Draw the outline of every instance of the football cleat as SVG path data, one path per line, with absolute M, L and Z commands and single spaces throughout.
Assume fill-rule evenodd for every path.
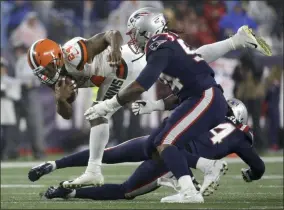
M 42 193 L 40 193 L 40 195 L 42 198 L 49 199 L 58 198 L 67 199 L 71 197 L 70 194 L 75 191 L 72 189 L 67 189 L 62 186 L 62 182 L 61 182 L 58 187 L 56 187 L 50 186 L 47 190 L 46 192 Z
M 161 199 L 161 203 L 204 203 L 204 200 L 200 192 L 190 190 L 185 190 L 184 192 L 180 192 L 174 195 L 165 197 Z
M 263 38 L 259 37 L 254 34 L 253 30 L 246 25 L 240 27 L 237 32 L 232 38 L 234 43 L 235 44 L 239 43 L 240 44 L 244 47 L 246 47 L 257 50 L 258 51 L 267 56 L 272 56 L 272 54 L 271 47 L 267 44 Z
M 44 175 L 51 173 L 53 170 L 53 164 L 50 162 L 46 162 L 34 167 L 29 171 L 28 176 L 29 180 L 33 182 L 38 180 L 38 179 Z
M 104 184 L 104 178 L 102 174 L 100 173 L 96 173 L 86 172 L 79 177 L 74 180 L 66 181 L 63 182 L 62 185 L 65 189 L 66 188 L 74 189 L 88 186 L 100 186 Z
M 228 170 L 228 166 L 226 162 L 224 161 L 218 160 L 214 160 L 206 169 L 206 170 L 204 173 L 204 180 L 200 190 L 200 192 L 203 194 L 205 191 L 207 196 L 211 191 L 211 193 L 218 188 L 219 184 L 220 178 L 223 174 L 224 176 Z
M 161 177 L 157 179 L 157 182 L 158 186 L 163 186 L 172 188 L 176 191 L 178 192 L 180 190 L 180 186 L 179 186 L 178 182 L 175 177 L 169 178 L 163 177 Z M 210 189 L 212 188 L 206 188 L 202 193 L 203 196 L 208 196 L 212 194 L 213 194 L 214 190 Z M 193 179 L 192 180 L 193 184 L 197 191 L 200 191 L 201 187 L 201 185 L 197 182 L 195 178 Z

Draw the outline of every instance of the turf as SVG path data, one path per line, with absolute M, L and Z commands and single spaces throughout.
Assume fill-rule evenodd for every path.
M 166 188 L 161 188 L 149 194 L 135 198 L 134 200 L 108 201 L 97 201 L 77 199 L 65 200 L 45 200 L 39 197 L 39 193 L 44 191 L 48 186 L 58 184 L 60 181 L 74 178 L 82 173 L 85 168 L 77 168 L 58 170 L 34 183 L 29 182 L 27 178 L 27 173 L 30 167 L 17 167 L 1 168 L 1 209 L 283 209 L 283 162 L 278 162 L 266 163 L 266 172 L 262 180 L 251 183 L 245 183 L 240 176 L 240 169 L 246 165 L 239 163 L 233 163 L 229 164 L 229 171 L 222 179 L 218 190 L 212 195 L 205 198 L 205 204 L 163 204 L 159 202 L 161 198 L 167 195 L 175 193 L 173 190 Z M 122 165 L 110 165 L 104 167 L 105 181 L 109 183 L 121 183 L 129 176 L 136 166 Z M 202 180 L 201 174 L 196 171 L 194 171 L 198 180 Z

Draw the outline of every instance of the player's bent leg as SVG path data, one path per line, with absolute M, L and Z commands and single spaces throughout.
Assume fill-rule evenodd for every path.
M 148 160 L 146 161 L 145 161 L 140 165 L 138 167 L 130 177 L 122 184 L 126 192 L 125 193 L 125 197 L 128 199 L 132 199 L 136 197 L 150 192 L 155 190 L 160 187 L 158 183 L 158 179 L 162 177 L 169 178 L 173 177 L 172 173 L 170 173 L 161 160 Z
M 125 142 L 114 147 L 106 148 L 103 155 L 102 162 L 106 164 L 112 164 L 126 162 L 138 162 L 150 159 L 148 150 L 150 149 L 149 146 L 148 136 L 144 136 L 129 140 Z M 64 157 L 55 161 L 50 161 L 46 162 L 34 167 L 29 171 L 28 176 L 31 181 L 36 181 L 42 176 L 50 173 L 55 170 L 70 167 L 74 167 L 87 166 L 89 158 L 89 150 L 83 150 L 85 151 L 78 152 Z
M 75 189 L 71 189 L 65 188 L 61 185 L 63 184 L 61 182 L 58 187 L 54 187 L 52 186 L 48 188 L 46 192 L 42 193 L 41 192 L 41 196 L 47 199 L 60 198 L 66 199 L 71 198 L 91 199 L 96 200 L 112 200 L 125 199 L 125 195 L 124 197 L 125 191 L 121 184 L 105 184 L 101 186 L 97 187 L 87 187 Z
M 102 157 L 103 155 L 104 150 L 109 138 L 109 128 L 108 119 L 104 118 L 98 118 L 90 121 L 91 126 L 89 146 L 89 153 L 90 151 L 88 165 L 84 174 L 74 180 L 68 181 L 63 182 L 63 187 L 68 188 L 78 188 L 86 186 L 99 186 L 103 184 L 104 184 L 104 178 L 101 172 Z
M 148 154 L 147 152 L 148 136 L 141 136 L 143 137 L 139 137 L 131 139 L 116 146 L 107 148 L 104 151 L 102 162 L 107 164 L 111 164 L 127 162 L 138 162 L 146 160 L 151 158 Z
M 153 160 L 148 160 L 143 162 L 127 180 L 122 184 L 105 184 L 99 187 L 89 187 L 74 189 L 67 189 L 62 187 L 62 183 L 57 187 L 49 187 L 46 192 L 41 195 L 47 199 L 60 198 L 77 198 L 99 200 L 109 200 L 128 199 L 132 199 L 136 197 L 150 192 L 155 190 L 159 187 L 157 179 L 161 177 L 169 178 L 173 176 L 166 168 L 161 161 Z
M 193 189 L 193 185 L 189 176 L 185 175 L 178 177 L 176 175 L 175 166 L 168 165 L 171 158 L 180 163 L 181 159 L 172 153 L 176 150 L 174 146 L 181 148 L 191 140 L 189 139 L 195 138 L 208 131 L 212 128 L 220 123 L 225 117 L 228 107 L 225 99 L 220 88 L 218 87 L 212 87 L 203 92 L 202 96 L 195 96 L 182 102 L 179 107 L 175 109 L 175 110 L 169 118 L 168 122 L 164 129 L 155 140 L 155 145 L 158 147 L 168 144 L 168 146 L 162 151 L 161 155 L 169 168 L 177 178 L 182 189 L 178 194 L 161 199 L 161 202 L 189 202 L 187 203 L 196 202 L 204 202 L 203 197 Z

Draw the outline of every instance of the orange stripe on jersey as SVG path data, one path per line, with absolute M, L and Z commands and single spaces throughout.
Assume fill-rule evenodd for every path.
M 84 66 L 87 62 L 88 55 L 87 54 L 87 48 L 85 42 L 82 40 L 80 40 L 79 42 L 78 40 L 78 44 L 81 50 L 82 56 L 81 60 L 77 67 L 77 70 L 82 71 L 84 67 Z
M 116 76 L 121 79 L 126 79 L 126 78 L 128 74 L 128 68 L 126 63 L 123 58 L 121 61 L 121 63 L 118 67 L 116 72 Z
M 98 87 L 100 87 L 100 85 L 104 82 L 105 78 L 106 77 L 99 76 L 95 76 L 95 75 L 90 78 L 90 79 L 92 83 Z

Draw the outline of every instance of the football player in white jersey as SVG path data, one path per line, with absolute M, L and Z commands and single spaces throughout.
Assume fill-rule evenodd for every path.
M 140 56 L 134 55 L 127 45 L 121 46 L 122 40 L 119 31 L 109 31 L 96 35 L 89 39 L 77 37 L 72 39 L 66 43 L 62 47 L 51 40 L 47 39 L 40 40 L 34 43 L 29 50 L 28 59 L 30 65 L 35 75 L 45 84 L 55 87 L 55 92 L 57 103 L 57 111 L 64 119 L 70 119 L 72 115 L 72 105 L 66 101 L 76 88 L 99 87 L 97 100 L 101 101 L 112 98 L 120 89 L 135 80 L 139 74 L 146 65 L 146 60 L 144 56 L 137 60 Z M 102 155 L 109 138 L 109 129 L 108 120 L 113 113 L 111 113 L 106 116 L 94 120 L 90 120 L 91 127 L 89 147 L 90 151 L 89 161 L 85 173 L 79 177 L 71 181 L 64 181 L 63 186 L 69 188 L 75 188 L 92 185 L 100 185 L 104 183 L 104 179 L 101 170 Z M 206 62 L 211 62 L 221 57 L 228 52 L 237 49 L 245 47 L 254 48 L 250 43 L 254 43 L 257 47 L 255 49 L 266 55 L 263 45 L 247 26 L 242 26 L 235 35 L 225 40 L 200 47 L 195 51 L 201 55 Z M 63 75 L 69 75 L 77 82 L 72 85 L 57 85 Z

